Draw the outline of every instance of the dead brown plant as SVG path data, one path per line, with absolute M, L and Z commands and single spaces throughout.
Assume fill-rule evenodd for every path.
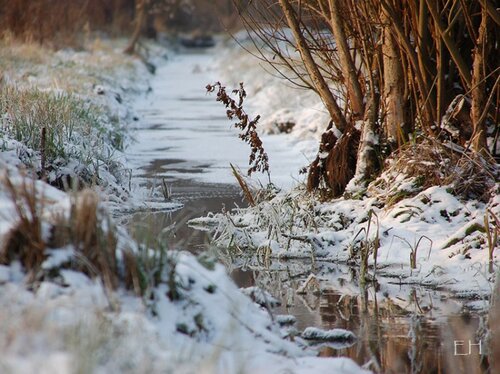
M 240 172 L 231 164 L 230 164 L 232 171 L 232 172 L 234 176 L 238 182 L 245 198 L 250 206 L 255 206 L 255 200 L 253 196 L 252 192 L 248 184 L 244 179 Z
M 216 91 L 216 101 L 220 102 L 225 106 L 227 118 L 231 120 L 236 119 L 234 126 L 241 131 L 239 138 L 250 146 L 251 150 L 249 158 L 249 165 L 248 174 L 250 177 L 252 173 L 259 171 L 267 174 L 270 180 L 269 167 L 269 163 L 268 156 L 264 149 L 262 141 L 257 132 L 257 125 L 261 115 L 257 115 L 255 118 L 251 119 L 244 109 L 243 104 L 247 95 L 242 82 L 237 89 L 232 90 L 232 94 L 236 96 L 236 100 L 227 93 L 226 87 L 219 82 L 205 86 L 208 94 Z
M 35 280 L 39 271 L 41 265 L 46 257 L 45 253 L 46 245 L 43 238 L 42 221 L 42 216 L 44 208 L 44 203 L 42 195 L 37 189 L 35 180 L 23 177 L 20 183 L 14 183 L 7 172 L 3 177 L 1 181 L 15 208 L 16 222 L 3 241 L 3 245 L 0 249 L 0 263 L 7 264 L 18 259 L 24 268 L 28 273 L 28 278 L 30 282 Z

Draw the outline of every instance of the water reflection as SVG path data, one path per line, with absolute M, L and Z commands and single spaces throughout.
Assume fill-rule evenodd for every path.
M 246 206 L 239 194 L 239 190 L 234 186 L 202 183 L 190 180 L 172 180 L 167 183 L 172 189 L 171 200 L 183 204 L 182 209 L 171 211 L 152 211 L 138 212 L 129 217 L 129 230 L 135 238 L 140 240 L 141 232 L 143 228 L 151 237 L 155 238 L 160 236 L 165 237 L 170 249 L 187 249 L 194 253 L 201 253 L 209 247 L 209 236 L 206 232 L 193 229 L 186 224 L 191 219 L 206 215 L 210 212 L 218 212 L 232 209 L 236 206 L 242 207 Z
M 312 270 L 317 270 L 319 264 L 304 263 L 300 266 L 291 262 L 265 269 L 247 265 L 246 271 L 241 268 L 232 270 L 233 279 L 242 287 L 258 285 L 280 299 L 283 305 L 273 310 L 277 314 L 291 314 L 297 317 L 297 329 L 302 330 L 309 326 L 316 326 L 324 329 L 343 328 L 354 332 L 359 338 L 354 346 L 337 349 L 326 345 L 319 349 L 319 356 L 347 356 L 362 365 L 366 364 L 373 371 L 383 373 L 499 373 L 498 368 L 500 357 L 500 307 L 491 308 L 489 320 L 493 331 L 488 339 L 487 315 L 455 308 L 455 312 L 449 313 L 453 308 L 439 305 L 438 299 L 445 304 L 460 305 L 460 300 L 454 300 L 436 291 L 429 292 L 411 287 L 403 293 L 385 297 L 371 288 L 360 292 L 350 273 L 330 263 L 330 273 L 342 278 L 343 287 L 323 289 L 321 293 L 311 292 L 300 295 L 296 291 Z M 407 300 L 399 300 L 405 292 Z M 345 289 L 350 289 L 351 293 L 346 294 Z M 320 274 L 324 274 L 324 265 Z

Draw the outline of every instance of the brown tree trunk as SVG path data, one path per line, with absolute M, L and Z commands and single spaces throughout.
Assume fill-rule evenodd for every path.
M 388 26 L 391 22 L 390 17 L 386 12 L 383 12 L 383 21 L 384 25 L 382 50 L 383 58 L 383 75 L 384 79 L 383 86 L 383 96 L 385 111 L 385 131 L 389 141 L 394 142 L 398 146 L 404 143 L 406 139 L 406 135 L 404 131 L 405 124 L 404 101 L 404 79 L 397 42 L 392 34 L 392 29 Z
M 345 117 L 337 103 L 313 57 L 306 40 L 303 35 L 294 9 L 289 0 L 279 0 L 279 3 L 294 37 L 300 54 L 307 71 L 312 80 L 317 91 L 325 105 L 330 115 L 336 126 L 341 131 L 345 131 L 347 124 Z
M 485 106 L 486 100 L 485 91 L 484 68 L 484 56 L 487 31 L 487 22 L 488 16 L 486 8 L 482 8 L 482 17 L 475 49 L 473 54 L 474 58 L 473 62 L 472 83 L 472 93 L 471 116 L 473 127 L 472 147 L 478 152 L 488 152 L 487 148 L 486 135 L 485 117 L 483 114 L 488 110 Z
M 445 92 L 445 60 L 444 55 L 445 51 L 442 39 L 438 38 L 436 41 L 436 66 L 437 70 L 436 74 L 437 76 L 436 91 L 436 119 L 438 123 L 441 123 L 441 120 L 445 112 L 445 102 L 444 98 Z
M 419 68 L 418 59 L 414 44 L 410 38 L 411 30 L 405 27 L 405 22 L 400 13 L 395 7 L 395 2 L 390 0 L 379 0 L 383 9 L 381 19 L 385 27 L 388 28 L 387 34 L 390 28 L 397 36 L 397 42 L 406 56 L 413 71 L 413 75 L 410 80 L 414 87 L 413 91 L 417 94 L 419 92 L 421 104 L 424 109 L 421 116 L 425 124 L 432 124 L 436 118 L 435 113 L 435 109 L 431 102 L 428 98 L 431 91 L 431 86 L 432 82 L 428 82 Z M 419 105 L 417 97 L 415 95 L 415 103 Z
M 146 7 L 148 0 L 137 0 L 136 7 L 136 12 L 134 21 L 135 25 L 134 31 L 128 45 L 124 50 L 124 53 L 131 55 L 135 53 L 135 48 L 141 34 L 144 22 L 146 18 Z
M 329 0 L 330 14 L 330 23 L 337 47 L 340 62 L 342 71 L 347 87 L 347 96 L 350 101 L 352 110 L 355 117 L 362 118 L 364 110 L 363 105 L 363 93 L 358 79 L 357 70 L 350 52 L 345 32 L 344 31 L 340 14 L 338 0 Z

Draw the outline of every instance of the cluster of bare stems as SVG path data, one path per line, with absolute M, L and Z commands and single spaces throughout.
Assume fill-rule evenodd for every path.
M 428 137 L 447 139 L 486 156 L 499 154 L 495 145 L 498 137 L 499 107 L 500 94 L 498 57 L 494 50 L 499 31 L 500 14 L 491 0 L 469 2 L 458 0 L 258 0 L 250 2 L 235 1 L 255 48 L 249 48 L 256 56 L 269 64 L 279 75 L 300 87 L 313 90 L 320 96 L 337 129 L 346 135 L 358 120 L 363 121 L 359 138 L 352 137 L 352 146 L 359 144 L 357 159 L 356 173 L 369 181 L 381 166 L 381 148 L 369 142 L 370 134 L 379 135 L 389 153 L 399 149 L 413 134 L 419 132 Z M 465 98 L 452 119 L 444 116 L 453 99 L 460 95 Z M 333 176 L 337 171 L 323 167 L 325 187 L 330 188 L 327 175 Z M 332 146 L 329 157 L 336 158 L 333 154 L 347 148 Z M 487 141 L 488 135 L 494 138 L 489 149 Z M 329 162 L 317 160 L 316 165 Z M 315 190 L 319 184 L 308 186 Z
M 260 118 L 259 115 L 251 120 L 243 108 L 243 103 L 246 96 L 246 92 L 242 82 L 239 87 L 231 92 L 238 97 L 235 101 L 227 92 L 225 87 L 219 81 L 214 84 L 206 86 L 207 93 L 211 93 L 217 90 L 216 101 L 221 102 L 226 108 L 226 114 L 229 120 L 238 119 L 234 126 L 242 131 L 238 136 L 251 147 L 251 153 L 249 157 L 249 163 L 248 176 L 257 171 L 269 174 L 269 169 L 268 156 L 263 147 L 262 142 L 257 132 L 257 124 Z

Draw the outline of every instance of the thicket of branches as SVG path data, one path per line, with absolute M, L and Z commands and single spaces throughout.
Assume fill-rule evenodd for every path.
M 258 57 L 266 61 L 281 75 L 298 86 L 315 91 L 321 98 L 333 121 L 323 136 L 318 157 L 310 166 L 308 188 L 313 190 L 323 185 L 335 195 L 342 194 L 348 181 L 355 175 L 366 182 L 379 172 L 384 157 L 397 150 L 415 134 L 425 137 L 462 146 L 464 151 L 478 152 L 487 159 L 498 154 L 497 146 L 499 127 L 499 78 L 498 49 L 500 14 L 491 0 L 466 1 L 458 0 L 255 0 L 248 5 L 235 1 L 240 10 L 243 21 L 258 51 Z M 340 132 L 333 131 L 333 124 Z

